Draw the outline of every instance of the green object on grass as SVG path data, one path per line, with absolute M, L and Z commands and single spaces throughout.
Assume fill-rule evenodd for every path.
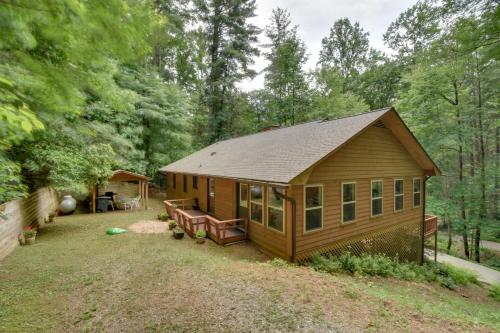
M 106 230 L 106 233 L 109 235 L 113 235 L 125 233 L 127 232 L 127 230 L 120 228 L 110 228 Z

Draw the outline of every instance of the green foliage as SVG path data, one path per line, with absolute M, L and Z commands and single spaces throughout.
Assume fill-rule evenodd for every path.
M 494 300 L 499 301 L 500 301 L 500 284 L 495 284 L 491 286 L 489 290 L 489 296 L 493 298 Z
M 70 132 L 49 131 L 35 133 L 35 142 L 26 142 L 24 146 L 19 148 L 26 169 L 30 172 L 32 180 L 38 182 L 32 185 L 36 187 L 48 185 L 59 191 L 77 194 L 87 194 L 93 185 L 105 185 L 112 174 L 114 162 L 114 153 L 110 145 L 101 143 L 88 144 L 84 139 Z
M 291 27 L 290 15 L 288 11 L 280 8 L 273 9 L 270 24 L 265 28 L 266 35 L 271 42 L 265 46 L 268 50 L 266 57 L 269 63 L 265 70 L 265 87 L 267 92 L 266 96 L 265 105 L 269 113 L 268 117 L 270 121 L 276 124 L 283 125 L 294 124 L 304 119 L 309 107 L 308 93 L 308 86 L 305 73 L 303 67 L 307 60 L 306 49 L 303 41 L 301 41 L 297 34 L 298 25 Z
M 158 219 L 162 221 L 168 221 L 169 217 L 168 213 L 164 212 L 159 214 L 158 215 Z
M 0 204 L 11 200 L 16 198 L 25 196 L 27 193 L 27 186 L 23 182 L 21 172 L 21 168 L 19 164 L 10 160 L 0 151 Z
M 287 268 L 292 267 L 292 264 L 281 258 L 276 257 L 271 260 L 268 261 L 269 264 L 274 267 L 283 268 Z
M 200 229 L 198 230 L 197 230 L 195 234 L 196 238 L 206 238 L 207 235 L 205 231 Z
M 255 45 L 259 31 L 257 27 L 249 22 L 250 17 L 255 16 L 256 5 L 255 0 L 239 0 L 227 1 L 204 0 L 195 2 L 196 11 L 205 32 L 210 37 L 205 46 L 207 50 L 209 73 L 207 79 L 205 99 L 209 111 L 208 120 L 208 138 L 210 143 L 229 137 L 228 128 L 231 124 L 231 116 L 233 108 L 232 97 L 235 90 L 235 82 L 254 76 L 255 72 L 249 67 L 254 61 L 251 56 L 259 55 L 259 51 Z
M 169 223 L 169 227 L 170 229 L 174 229 L 177 225 L 177 222 L 175 220 L 171 220 Z
M 328 37 L 323 38 L 322 43 L 322 48 L 319 57 L 319 62 L 323 68 L 334 68 L 338 70 L 343 78 L 346 78 L 357 75 L 363 69 L 369 49 L 368 33 L 361 28 L 358 22 L 352 24 L 348 18 L 341 18 L 335 22 L 331 29 Z
M 421 266 L 410 262 L 401 262 L 383 255 L 372 255 L 364 254 L 360 256 L 355 256 L 347 252 L 339 256 L 331 256 L 327 257 L 317 255 L 312 257 L 310 265 L 316 270 L 331 273 L 344 273 L 388 277 L 394 277 L 406 280 L 424 282 L 438 282 L 443 286 L 452 289 L 457 285 L 467 285 L 471 283 L 478 284 L 477 276 L 473 273 L 467 270 L 444 264 L 426 263 Z
M 26 238 L 30 238 L 36 236 L 36 230 L 25 230 L 24 229 L 23 234 Z

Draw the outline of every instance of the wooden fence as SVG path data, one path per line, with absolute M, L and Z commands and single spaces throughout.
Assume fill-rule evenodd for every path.
M 12 252 L 18 243 L 18 236 L 23 227 L 37 224 L 42 226 L 50 213 L 55 211 L 58 205 L 58 197 L 56 192 L 50 188 L 41 188 L 33 193 L 27 198 L 14 200 L 0 205 L 0 211 L 2 215 L 0 217 L 0 260 Z

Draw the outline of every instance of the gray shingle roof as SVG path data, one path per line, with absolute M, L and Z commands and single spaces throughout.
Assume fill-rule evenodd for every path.
M 357 133 L 391 110 L 391 108 L 379 110 L 339 119 L 324 121 L 315 121 L 288 127 L 263 132 L 218 142 L 160 169 L 164 172 L 196 174 L 218 177 L 233 178 L 281 183 L 287 183 L 351 138 Z

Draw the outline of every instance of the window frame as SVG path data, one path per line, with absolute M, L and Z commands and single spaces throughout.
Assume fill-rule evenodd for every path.
M 183 176 L 183 192 L 186 193 L 188 192 L 188 177 L 185 173 Z
M 414 177 L 412 180 L 412 204 L 413 208 L 417 208 L 421 206 L 422 204 L 422 179 L 419 177 Z M 415 192 L 415 180 L 418 180 L 419 182 L 419 191 L 417 192 Z M 419 196 L 419 204 L 417 205 L 415 205 L 415 199 L 414 201 L 415 196 L 418 192 Z
M 394 181 L 393 186 L 394 198 L 393 202 L 394 206 L 394 212 L 402 212 L 404 209 L 404 190 L 405 186 L 404 185 L 404 178 L 395 178 Z M 396 183 L 397 181 L 401 181 L 402 183 L 402 193 L 400 194 L 396 194 Z M 398 210 L 396 208 L 396 198 L 399 196 L 403 197 L 402 198 L 402 208 Z
M 307 234 L 312 233 L 323 230 L 324 226 L 324 185 L 322 184 L 307 184 L 309 185 L 304 185 L 303 190 L 303 205 L 304 209 L 303 214 L 303 234 Z M 307 208 L 306 203 L 306 188 L 310 188 L 308 187 L 320 187 L 321 189 L 321 206 L 319 206 L 311 207 Z M 306 229 L 307 223 L 306 218 L 308 209 L 309 210 L 318 209 L 321 208 L 321 226 L 318 228 L 316 228 L 308 230 Z
M 250 221 L 259 225 L 264 226 L 265 224 L 265 213 L 264 209 L 265 209 L 264 205 L 266 200 L 265 191 L 266 193 L 266 186 L 257 184 L 249 184 L 249 219 Z M 262 207 L 262 221 L 256 221 L 252 219 L 252 205 L 254 204 L 263 206 Z M 262 197 L 262 201 L 261 203 L 255 202 L 252 200 L 252 186 L 259 187 L 261 187 Z
M 384 184 L 383 179 L 372 179 L 370 185 L 370 207 L 371 211 L 370 212 L 370 216 L 373 218 L 382 216 L 384 211 L 383 207 L 384 197 L 383 198 L 384 191 Z M 373 183 L 374 183 L 379 181 L 382 185 L 381 186 L 381 193 L 380 197 L 374 198 L 373 195 Z M 382 200 L 381 201 L 381 212 L 378 214 L 373 215 L 373 201 L 378 199 Z
M 243 207 L 247 209 L 249 209 L 249 204 L 250 200 L 249 195 L 249 187 L 250 185 L 246 183 L 241 183 L 240 182 L 238 192 L 239 190 L 238 197 L 238 203 L 239 207 Z M 248 198 L 244 201 L 246 205 L 244 206 L 241 205 L 242 201 L 241 199 L 242 195 L 242 187 L 246 187 L 247 197 Z
M 342 182 L 341 183 L 341 224 L 343 225 L 355 223 L 357 220 L 357 204 L 356 206 L 357 200 L 357 186 L 356 181 L 344 181 Z M 349 221 L 344 221 L 344 213 L 343 209 L 345 204 L 352 204 L 350 203 L 354 203 L 354 219 Z M 344 202 L 343 193 L 344 195 L 344 185 L 351 185 L 353 184 L 354 186 L 354 201 Z
M 192 177 L 192 189 L 194 189 L 198 190 L 198 176 L 194 175 Z
M 282 205 L 281 209 L 282 213 L 282 220 L 283 230 L 281 231 L 272 227 L 269 227 L 269 209 L 270 207 L 274 209 L 280 210 L 280 208 L 273 206 L 269 204 L 269 196 L 270 198 L 269 191 L 274 188 L 283 189 L 281 190 L 286 191 L 286 189 L 281 187 L 271 186 L 266 186 L 266 214 L 265 218 L 266 222 L 266 228 L 272 231 L 277 232 L 281 234 L 285 234 L 286 226 L 286 203 L 285 199 L 282 198 Z

